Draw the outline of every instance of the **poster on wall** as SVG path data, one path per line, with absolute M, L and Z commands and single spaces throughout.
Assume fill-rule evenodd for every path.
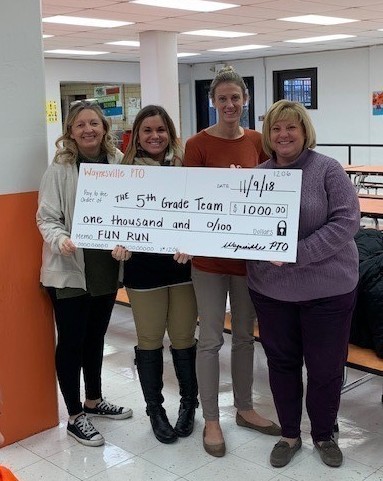
M 128 124 L 132 125 L 134 121 L 136 116 L 140 110 L 141 108 L 141 98 L 137 97 L 129 97 L 128 100 L 128 112 L 127 116 Z
M 97 100 L 99 105 L 103 112 L 106 117 L 112 118 L 118 120 L 123 118 L 123 104 L 122 99 L 123 99 L 121 86 L 98 86 L 94 88 L 94 95 Z
M 53 100 L 49 100 L 47 101 L 46 102 L 46 117 L 47 123 L 54 123 L 58 122 L 58 115 L 57 102 Z
M 383 91 L 373 91 L 372 94 L 372 112 L 374 116 L 377 115 L 383 115 Z

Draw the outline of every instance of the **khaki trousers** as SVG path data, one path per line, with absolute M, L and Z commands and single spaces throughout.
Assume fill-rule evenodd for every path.
M 144 350 L 154 350 L 162 347 L 165 333 L 167 330 L 173 349 L 185 349 L 191 347 L 195 344 L 195 332 L 197 320 L 197 309 L 194 291 L 192 283 L 156 289 L 141 291 L 131 289 L 127 289 L 128 294 L 132 309 L 138 338 L 138 348 Z
M 206 272 L 192 268 L 192 277 L 197 301 L 200 327 L 197 348 L 197 376 L 203 413 L 203 417 L 207 420 L 217 420 L 219 416 L 218 398 L 219 388 L 219 352 L 224 342 L 223 335 L 227 295 L 229 293 L 232 318 L 232 334 L 231 367 L 234 402 L 235 407 L 239 410 L 253 410 L 252 395 L 254 344 L 253 334 L 256 317 L 255 311 L 249 295 L 246 279 L 246 276 L 239 276 L 215 274 Z

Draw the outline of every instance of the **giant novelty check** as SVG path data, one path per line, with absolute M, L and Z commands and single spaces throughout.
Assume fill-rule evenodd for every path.
M 97 249 L 112 249 L 117 245 L 122 245 L 133 252 L 172 253 L 177 251 L 194 255 L 244 259 L 270 260 L 290 262 L 296 262 L 297 237 L 299 218 L 301 182 L 302 171 L 293 169 L 250 169 L 163 167 L 92 164 L 81 164 L 71 238 L 77 247 Z

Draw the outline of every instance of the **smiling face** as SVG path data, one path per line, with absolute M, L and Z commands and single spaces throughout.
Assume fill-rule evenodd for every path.
M 218 115 L 219 123 L 231 124 L 234 123 L 239 123 L 243 111 L 243 107 L 246 101 L 246 99 L 240 86 L 233 82 L 222 82 L 216 86 L 213 100 L 212 98 L 213 104 L 217 111 Z
M 274 151 L 276 155 L 277 163 L 281 165 L 288 165 L 296 160 L 303 150 L 305 142 L 305 133 L 302 124 L 296 120 L 280 120 L 271 125 L 270 136 L 270 142 L 272 150 Z
M 76 117 L 71 128 L 71 138 L 75 141 L 80 152 L 84 155 L 90 157 L 97 157 L 100 153 L 102 140 L 106 131 L 101 119 L 95 111 L 91 109 L 83 109 Z
M 165 123 L 160 115 L 153 115 L 155 116 L 146 117 L 141 124 L 138 131 L 138 140 L 141 147 L 144 150 L 155 160 L 162 161 L 164 157 L 169 144 L 169 135 Z

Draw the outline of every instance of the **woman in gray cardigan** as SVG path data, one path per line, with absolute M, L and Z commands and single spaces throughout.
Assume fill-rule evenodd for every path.
M 104 338 L 108 326 L 118 287 L 119 264 L 108 251 L 76 248 L 70 237 L 71 233 L 79 167 L 80 163 L 120 163 L 123 155 L 114 145 L 109 124 L 98 105 L 84 100 L 72 105 L 64 126 L 64 133 L 56 142 L 57 151 L 53 161 L 44 174 L 40 187 L 37 223 L 44 241 L 42 259 L 41 282 L 46 288 L 53 305 L 58 336 L 56 351 L 56 367 L 59 384 L 69 415 L 67 433 L 86 446 L 98 446 L 104 444 L 104 439 L 89 420 L 89 416 L 100 416 L 116 419 L 124 419 L 132 416 L 132 409 L 117 406 L 102 398 L 101 378 Z M 80 397 L 80 376 L 83 369 L 86 399 L 83 406 Z

